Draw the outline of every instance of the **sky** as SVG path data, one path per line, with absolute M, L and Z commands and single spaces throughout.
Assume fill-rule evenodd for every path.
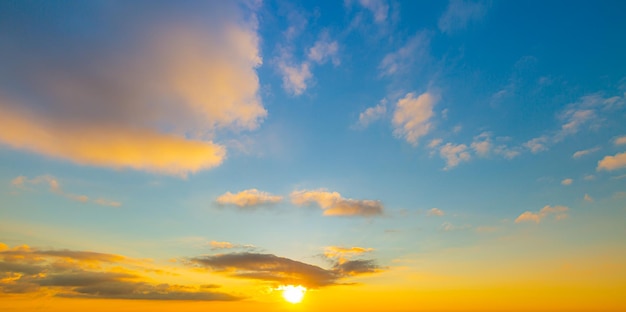
M 8 1 L 0 2 L 0 192 L 0 311 L 146 311 L 515 311 L 626 311 L 626 128 L 626 25 L 624 1 L 412 1 L 378 0 L 315 1 Z M 299 304 L 284 300 L 288 288 L 305 296 Z

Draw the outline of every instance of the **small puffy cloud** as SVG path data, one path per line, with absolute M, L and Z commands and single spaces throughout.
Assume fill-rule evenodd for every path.
M 27 9 L 25 3 L 5 7 L 1 19 L 8 23 L 0 32 L 5 44 L 14 48 L 0 50 L 0 58 L 13 60 L 0 74 L 0 80 L 10 80 L 12 84 L 0 86 L 0 124 L 14 131 L 0 131 L 0 142 L 10 147 L 85 165 L 113 168 L 123 168 L 181 176 L 220 165 L 226 156 L 226 148 L 212 141 L 216 133 L 226 130 L 251 130 L 257 128 L 267 114 L 259 95 L 259 80 L 255 69 L 263 63 L 258 50 L 259 41 L 255 14 L 250 7 L 210 2 L 178 4 L 174 6 L 139 3 L 123 6 L 129 14 L 119 15 L 119 6 L 90 2 L 73 2 L 67 10 L 42 18 L 39 11 Z M 85 28 L 92 29 L 88 40 L 82 40 L 81 30 L 56 27 L 63 23 L 81 23 L 89 21 Z M 71 13 L 76 11 L 85 12 L 86 16 Z
M 302 285 L 308 288 L 317 288 L 341 284 L 342 280 L 359 275 L 381 272 L 382 268 L 372 260 L 347 260 L 341 263 L 335 262 L 332 268 L 328 269 L 283 257 L 271 254 L 249 253 L 229 253 L 216 255 L 191 258 L 187 260 L 190 265 L 205 268 L 215 272 L 225 274 L 232 277 L 264 281 L 275 284 L 290 285 Z
M 338 44 L 336 40 L 331 40 L 326 32 L 324 32 L 311 48 L 308 51 L 308 58 L 313 61 L 319 64 L 323 64 L 330 59 L 335 66 L 339 65 L 340 61 L 338 57 Z
M 395 128 L 394 134 L 401 137 L 414 146 L 418 146 L 418 140 L 429 132 L 431 128 L 431 119 L 433 116 L 433 106 L 438 102 L 438 97 L 430 93 L 426 92 L 416 97 L 415 93 L 409 93 L 397 102 L 392 121 Z
M 445 215 L 444 211 L 440 210 L 442 209 L 435 208 L 431 208 L 427 213 L 428 216 L 441 216 Z
M 209 245 L 210 245 L 212 249 L 230 249 L 234 247 L 234 246 L 232 243 L 228 242 L 222 242 L 214 241 L 210 241 Z
M 12 186 L 18 189 L 25 189 L 29 185 L 35 185 L 44 184 L 49 186 L 50 191 L 56 194 L 72 200 L 85 203 L 90 202 L 103 206 L 120 207 L 122 204 L 119 202 L 101 198 L 90 200 L 89 196 L 76 194 L 66 192 L 62 189 L 60 184 L 58 180 L 54 177 L 49 175 L 43 175 L 30 179 L 25 176 L 19 176 L 15 178 L 10 182 Z
M 437 138 L 439 139 L 434 139 L 429 142 L 428 147 L 432 149 L 436 148 L 436 147 L 440 146 L 443 141 L 444 140 Z
M 566 218 L 569 208 L 565 206 L 554 206 L 546 205 L 538 212 L 526 211 L 520 215 L 516 218 L 515 223 L 527 222 L 531 222 L 540 223 L 542 219 L 543 219 L 550 215 L 554 215 L 556 220 L 560 220 Z
M 471 157 L 467 150 L 467 146 L 464 144 L 455 145 L 451 143 L 447 143 L 440 147 L 440 156 L 446 160 L 446 165 L 443 170 L 448 170 L 455 167 L 459 164 L 464 161 L 469 161 Z
M 407 72 L 411 70 L 411 66 L 417 62 L 424 64 L 427 59 L 429 54 L 430 36 L 425 32 L 420 32 L 409 39 L 406 44 L 396 51 L 390 53 L 385 56 L 379 65 L 379 69 L 381 73 L 381 76 L 391 76 L 395 74 Z
M 543 136 L 535 138 L 534 138 L 523 144 L 527 148 L 534 154 L 547 150 L 548 148 L 547 146 L 549 139 L 547 136 Z
M 479 135 L 475 137 L 473 142 L 471 143 L 471 147 L 475 152 L 478 155 L 482 157 L 486 157 L 490 152 L 492 148 L 491 135 L 491 134 L 487 132 L 484 132 Z
M 460 0 L 451 0 L 449 3 L 447 8 L 443 15 L 439 18 L 438 25 L 439 29 L 443 32 L 449 34 L 462 29 L 466 28 L 469 23 L 477 21 L 483 18 L 487 11 L 487 5 L 482 1 Z
M 593 202 L 593 199 L 589 194 L 585 194 L 583 198 L 585 201 L 589 202 Z
M 561 184 L 567 186 L 572 184 L 573 183 L 573 179 L 569 178 L 565 178 L 567 179 L 563 179 L 561 182 Z
M 359 114 L 359 119 L 357 123 L 356 122 L 356 127 L 361 129 L 365 128 L 375 121 L 381 119 L 385 115 L 387 110 L 386 105 L 387 102 L 384 98 L 379 104 L 373 107 L 369 107 L 364 111 Z
M 369 217 L 383 214 L 384 208 L 383 204 L 379 201 L 375 200 L 360 200 L 344 198 L 337 192 L 329 192 L 324 189 L 320 189 L 316 190 L 305 190 L 295 191 L 291 193 L 291 202 L 297 205 L 306 205 L 314 203 L 318 205 L 323 211 L 323 215 L 328 216 L 360 216 Z
M 601 148 L 597 147 L 595 147 L 589 149 L 577 151 L 572 155 L 572 158 L 577 159 L 589 154 L 593 153 L 599 150 Z
M 623 136 L 619 137 L 614 140 L 614 144 L 617 145 L 622 145 L 626 144 L 626 136 Z
M 603 170 L 610 171 L 619 169 L 624 168 L 626 167 L 626 152 L 622 153 L 619 153 L 613 156 L 606 156 L 598 162 L 597 169 L 598 171 Z
M 280 61 L 278 65 L 279 70 L 282 76 L 283 82 L 283 88 L 288 92 L 295 96 L 300 95 L 307 89 L 307 85 L 311 78 L 312 78 L 312 74 L 309 67 L 310 67 L 308 63 L 304 62 L 299 65 L 294 65 L 290 64 L 285 61 Z
M 242 208 L 247 207 L 257 206 L 267 204 L 274 204 L 282 201 L 283 197 L 277 195 L 273 195 L 269 193 L 260 191 L 256 189 L 248 189 L 235 194 L 228 192 L 220 196 L 216 200 L 216 202 L 222 205 L 234 205 L 238 206 Z

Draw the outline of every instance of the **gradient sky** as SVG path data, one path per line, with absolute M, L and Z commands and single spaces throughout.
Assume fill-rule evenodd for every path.
M 391 1 L 381 0 L 309 1 L 8 1 L 0 2 L 0 182 L 0 309 L 10 311 L 80 311 L 89 310 L 144 311 L 525 311 L 626 311 L 626 67 L 626 1 Z M 280 297 L 280 286 L 301 285 L 308 289 L 302 304 L 289 304 Z

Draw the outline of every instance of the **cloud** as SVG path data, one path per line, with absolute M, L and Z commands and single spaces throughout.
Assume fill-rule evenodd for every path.
M 384 22 L 388 19 L 389 6 L 386 0 L 356 0 L 359 4 L 371 12 L 374 18 L 374 21 L 379 24 Z M 352 2 L 349 0 L 345 1 L 348 2 Z
M 59 182 L 55 177 L 48 175 L 43 175 L 30 179 L 25 176 L 19 176 L 15 178 L 11 181 L 11 185 L 16 188 L 21 189 L 25 189 L 28 185 L 32 185 L 47 184 L 51 192 L 75 201 L 84 202 L 82 203 L 91 202 L 100 205 L 104 206 L 119 207 L 122 205 L 120 202 L 99 198 L 94 200 L 90 200 L 89 196 L 69 193 L 65 192 L 61 187 Z
M 583 199 L 588 202 L 593 202 L 593 198 L 588 194 L 585 194 Z
M 597 169 L 598 171 L 603 170 L 610 171 L 620 169 L 626 167 L 626 152 L 622 153 L 619 153 L 613 156 L 606 156 L 601 160 L 598 162 Z
M 0 293 L 10 293 L 15 294 L 40 292 L 53 294 L 58 297 L 79 298 L 165 300 L 218 300 L 227 301 L 241 299 L 235 296 L 214 291 L 215 285 L 210 287 L 177 285 L 173 284 L 152 284 L 138 273 L 150 268 L 138 266 L 138 270 L 132 270 L 128 268 L 129 263 L 137 267 L 138 262 L 120 255 L 85 251 L 61 250 L 49 250 L 32 248 L 25 245 L 12 248 L 2 244 L 5 248 L 0 251 Z
M 427 92 L 420 95 L 416 98 L 414 93 L 409 93 L 403 98 L 397 101 L 392 122 L 395 127 L 394 134 L 401 137 L 414 146 L 418 146 L 418 140 L 425 135 L 431 130 L 431 119 L 433 116 L 433 106 L 438 102 L 439 97 Z
M 451 143 L 447 143 L 440 147 L 440 156 L 446 160 L 446 165 L 443 170 L 448 170 L 456 166 L 460 163 L 464 161 L 469 161 L 471 157 L 467 150 L 467 146 L 464 144 L 455 145 Z
M 486 157 L 490 152 L 492 148 L 491 135 L 491 134 L 487 132 L 484 132 L 479 135 L 475 137 L 473 142 L 471 143 L 471 147 L 475 152 L 478 155 L 482 157 Z
M 435 208 L 431 208 L 427 213 L 428 216 L 441 216 L 445 215 L 444 211 L 440 210 L 442 209 Z
M 300 205 L 307 205 L 315 202 L 324 211 L 322 215 L 329 216 L 359 216 L 368 217 L 382 215 L 384 210 L 384 206 L 380 201 L 374 200 L 359 200 L 344 198 L 337 192 L 329 192 L 323 189 L 316 190 L 302 190 L 292 192 L 290 196 L 293 204 Z
M 563 180 L 562 179 L 561 184 L 567 186 L 572 184 L 573 183 L 573 179 L 569 178 L 567 178 Z
M 380 119 L 385 115 L 387 110 L 386 105 L 387 102 L 384 98 L 379 104 L 373 107 L 369 107 L 364 111 L 359 114 L 359 119 L 355 126 L 357 128 L 361 129 L 366 128 L 370 124 Z
M 259 52 L 256 19 L 252 10 L 235 4 L 219 5 L 213 2 L 184 4 L 171 6 L 136 3 L 124 7 L 130 14 L 119 16 L 118 7 L 89 2 L 76 2 L 73 7 L 42 18 L 39 11 L 25 8 L 29 3 L 6 7 L 2 18 L 8 25 L 1 31 L 5 43 L 13 48 L 0 50 L 0 58 L 13 60 L 0 74 L 0 79 L 12 82 L 0 86 L 0 124 L 16 131 L 1 131 L 0 141 L 8 146 L 84 165 L 130 169 L 182 176 L 217 166 L 225 159 L 226 149 L 212 140 L 220 130 L 255 130 L 267 114 L 258 94 L 259 82 L 256 69 L 262 62 Z M 77 29 L 90 29 L 89 40 L 84 40 Z M 56 26 L 61 23 L 83 25 L 71 29 Z M 86 15 L 69 14 L 78 10 Z
M 306 62 L 304 62 L 299 65 L 295 65 L 289 64 L 285 61 L 280 61 L 278 65 L 279 70 L 283 78 L 283 88 L 288 92 L 295 96 L 300 95 L 307 89 L 307 84 L 312 77 L 312 74 L 309 68 L 309 64 Z
M 614 140 L 614 144 L 617 145 L 622 145 L 626 144 L 626 136 L 623 136 L 619 137 Z
M 429 56 L 430 37 L 427 32 L 420 32 L 408 39 L 407 43 L 399 49 L 386 55 L 385 56 L 379 65 L 379 69 L 381 73 L 381 76 L 390 76 L 401 73 L 408 72 L 410 69 L 412 73 L 415 71 L 410 68 L 415 62 L 419 62 L 420 66 L 426 64 Z
M 282 201 L 283 197 L 277 195 L 273 195 L 269 193 L 260 191 L 256 189 L 248 189 L 235 194 L 228 192 L 220 196 L 216 200 L 216 202 L 222 205 L 235 205 L 241 207 L 250 207 L 269 204 L 274 204 Z
M 466 230 L 471 228 L 471 225 L 461 225 L 459 226 L 451 224 L 453 223 L 447 222 L 443 222 L 440 228 L 440 229 L 444 231 L 449 231 Z
M 382 270 L 373 260 L 347 260 L 342 263 L 336 262 L 329 270 L 313 265 L 271 254 L 249 253 L 230 253 L 216 255 L 191 258 L 187 260 L 189 264 L 209 269 L 215 272 L 222 273 L 232 277 L 264 281 L 277 284 L 290 285 L 302 285 L 308 288 L 316 288 L 341 284 L 341 280 L 354 276 L 378 272 Z
M 589 149 L 577 151 L 572 155 L 572 158 L 577 159 L 589 154 L 593 153 L 599 150 L 601 148 L 597 147 L 595 147 Z
M 549 138 L 546 136 L 542 136 L 540 137 L 534 138 L 523 144 L 527 148 L 534 154 L 544 151 L 548 149 L 547 145 Z
M 327 32 L 323 32 L 320 37 L 315 43 L 308 51 L 308 59 L 313 61 L 319 64 L 323 64 L 330 59 L 332 61 L 333 65 L 337 66 L 341 63 L 338 57 L 338 44 L 336 40 L 330 40 Z
M 210 240 L 209 245 L 211 248 L 211 250 L 232 249 L 255 249 L 255 246 L 251 245 L 247 245 L 235 244 L 229 242 L 223 241 L 224 242 L 215 241 L 211 241 Z
M 443 15 L 439 18 L 438 25 L 439 29 L 444 33 L 449 34 L 467 27 L 471 22 L 475 22 L 483 18 L 487 11 L 487 7 L 484 2 L 480 1 L 458 0 L 451 0 L 449 3 L 447 8 Z
M 552 206 L 546 205 L 537 213 L 529 211 L 526 211 L 516 218 L 515 223 L 527 222 L 531 222 L 540 223 L 542 219 L 550 215 L 555 215 L 555 219 L 559 220 L 563 219 L 567 217 L 567 212 L 569 208 L 565 206 Z
M 326 258 L 335 260 L 338 264 L 342 264 L 348 261 L 350 258 L 374 251 L 374 248 L 352 247 L 329 246 L 325 248 L 324 255 Z

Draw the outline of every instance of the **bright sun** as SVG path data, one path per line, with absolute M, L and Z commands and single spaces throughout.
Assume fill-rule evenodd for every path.
M 288 285 L 286 286 L 281 286 L 277 289 L 282 290 L 282 295 L 286 301 L 291 302 L 289 303 L 295 304 L 301 302 L 307 289 L 305 287 L 298 285 L 299 286 Z

